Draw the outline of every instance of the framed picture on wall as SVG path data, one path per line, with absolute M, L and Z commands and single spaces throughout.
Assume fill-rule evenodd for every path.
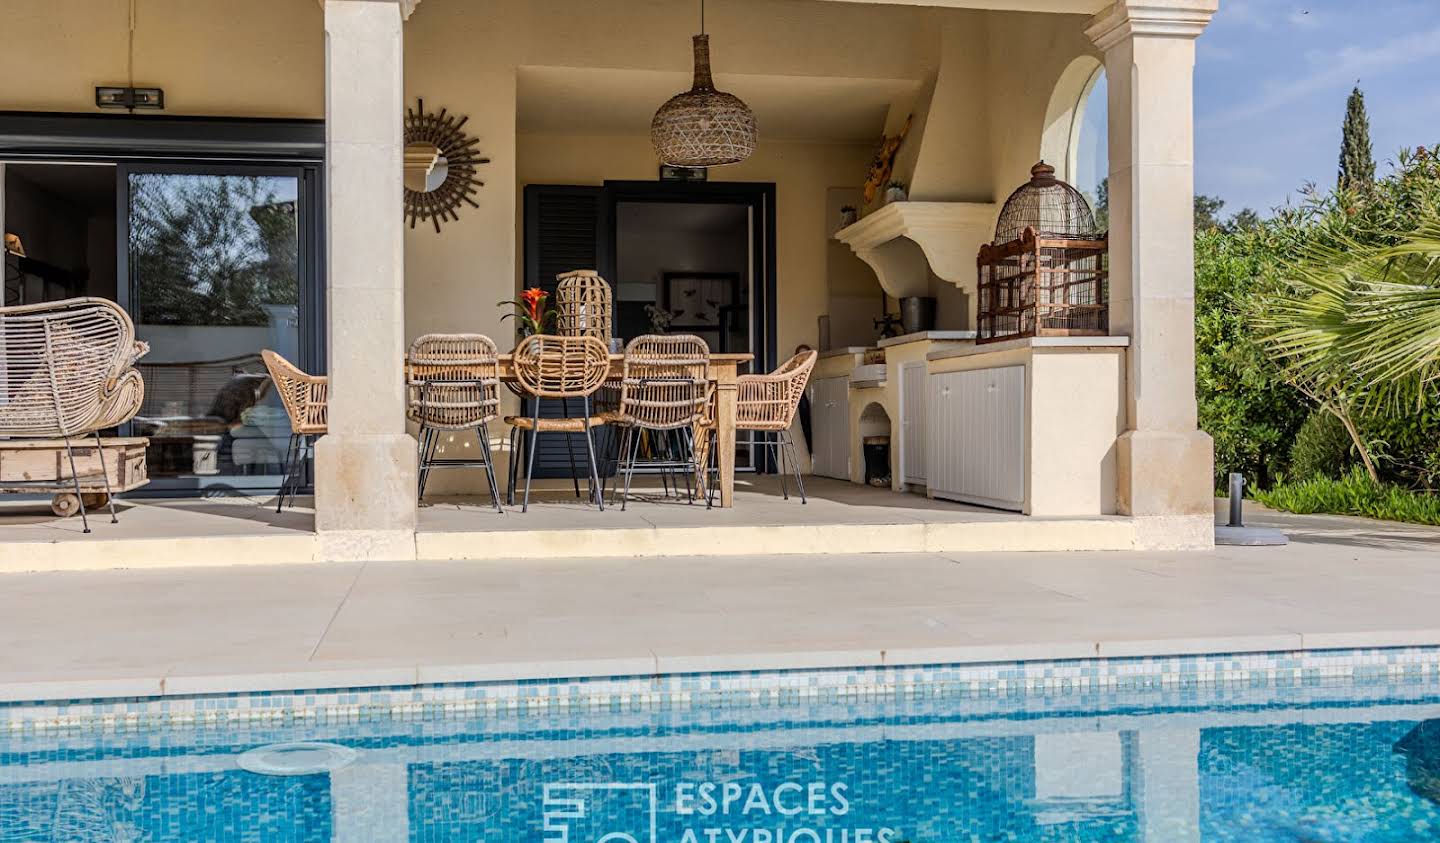
M 674 315 L 669 329 L 678 332 L 717 332 L 722 326 L 722 314 L 731 310 L 738 304 L 740 277 L 737 273 L 666 272 L 662 276 L 662 306 Z

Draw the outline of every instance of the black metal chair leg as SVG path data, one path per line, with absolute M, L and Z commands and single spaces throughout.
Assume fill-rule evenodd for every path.
M 65 437 L 66 450 L 72 474 L 72 480 L 74 484 L 77 503 L 82 520 L 83 533 L 87 534 L 91 531 L 88 525 L 88 519 L 81 489 L 80 478 L 76 468 L 73 452 L 69 438 Z
M 522 513 L 528 512 L 528 503 L 530 496 L 535 454 L 538 449 L 539 417 L 539 400 L 535 403 L 536 409 L 533 419 L 534 428 L 532 429 L 527 447 L 527 465 L 524 498 L 522 506 Z
M 620 492 L 621 479 L 624 471 L 625 457 L 630 446 L 631 437 L 635 429 L 626 425 L 617 439 L 614 463 L 614 485 L 611 491 L 611 502 L 612 506 L 617 502 L 617 496 Z
M 296 458 L 297 462 L 296 468 L 298 476 L 293 479 L 290 485 L 290 507 L 295 506 L 299 488 L 303 485 L 301 481 L 306 475 L 306 467 L 308 463 L 308 455 L 314 443 L 314 436 L 302 434 L 297 441 L 298 445 Z
M 514 491 L 518 481 L 518 469 L 520 457 L 520 442 L 521 438 L 519 428 L 512 427 L 510 434 L 510 444 L 508 464 L 508 480 L 506 496 L 507 505 L 513 507 L 515 503 Z
M 581 497 L 580 492 L 578 478 L 577 466 L 573 444 L 573 438 L 571 434 L 566 432 L 565 437 L 570 468 L 570 472 L 574 488 L 575 495 L 577 499 Z M 563 418 L 570 419 L 568 408 L 568 399 L 561 398 L 561 401 Z
M 599 474 L 592 435 L 592 431 L 589 420 L 590 414 L 588 405 L 585 409 L 584 434 L 586 442 L 586 448 L 590 471 L 592 497 L 595 501 L 600 512 L 604 510 L 603 494 L 599 485 Z
M 803 504 L 808 504 L 803 482 L 797 450 L 793 439 L 787 431 L 783 435 L 785 444 L 789 450 L 791 464 L 794 471 L 794 475 L 798 490 Z
M 625 511 L 628 503 L 628 496 L 631 486 L 635 464 L 638 454 L 641 437 L 638 428 L 632 438 L 633 439 L 630 453 L 627 460 L 626 467 L 624 489 L 621 502 L 621 511 Z
M 103 449 L 103 444 L 99 431 L 95 431 L 94 436 L 96 443 L 97 456 L 102 473 L 112 524 L 119 522 L 116 515 L 114 495 L 111 489 L 108 470 L 105 465 L 105 457 Z
M 683 460 L 683 464 L 680 470 L 686 485 L 687 504 L 693 504 L 695 500 L 695 490 L 693 482 L 694 453 L 693 444 L 690 439 L 689 431 L 684 429 L 678 429 L 674 432 L 677 445 L 677 461 Z
M 286 490 L 290 480 L 298 435 L 292 433 L 289 438 L 284 466 L 282 470 L 282 480 L 278 492 L 276 513 L 279 514 L 283 508 Z
M 781 450 L 781 444 L 778 436 L 771 443 L 776 463 L 776 470 L 779 475 L 782 491 L 783 499 L 788 501 L 788 483 Z
M 487 424 L 482 424 L 476 433 L 481 441 L 481 449 L 484 456 L 485 467 L 493 504 L 499 513 L 504 513 L 497 479 L 493 462 L 493 453 Z
M 706 510 L 712 509 L 718 481 L 718 433 L 707 432 L 703 434 L 711 438 L 709 445 L 707 463 L 705 467 L 706 477 Z
M 418 460 L 418 475 L 417 498 L 423 500 L 428 477 L 428 468 L 431 457 L 430 439 L 431 431 L 422 423 L 419 429 L 417 438 Z

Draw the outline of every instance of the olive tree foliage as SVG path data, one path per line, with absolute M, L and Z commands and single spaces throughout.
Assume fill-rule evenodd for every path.
M 1197 387 L 1203 427 L 1216 438 L 1217 472 L 1245 470 L 1267 485 L 1286 473 L 1288 457 L 1279 452 L 1313 408 L 1334 415 L 1354 442 L 1353 452 L 1371 478 L 1430 488 L 1440 479 L 1440 398 L 1436 394 L 1436 350 L 1440 348 L 1440 216 L 1440 161 L 1422 149 L 1400 154 L 1390 174 L 1362 191 L 1339 187 L 1327 193 L 1308 188 L 1302 202 L 1251 228 L 1197 233 Z

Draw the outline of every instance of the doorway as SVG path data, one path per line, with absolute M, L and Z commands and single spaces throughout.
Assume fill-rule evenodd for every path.
M 616 204 L 615 277 L 614 291 L 617 335 L 626 340 L 651 332 L 699 335 L 714 352 L 752 352 L 753 342 L 750 309 L 752 285 L 749 207 L 742 204 L 625 201 Z
M 0 128 L 14 146 L 0 149 L 0 177 L 4 183 L 0 222 L 19 249 L 6 251 L 5 304 L 26 304 L 95 295 L 119 302 L 135 321 L 137 338 L 151 349 L 137 364 L 145 383 L 145 398 L 137 415 L 119 433 L 147 437 L 150 484 L 136 494 L 216 496 L 272 492 L 279 487 L 289 433 L 289 422 L 259 354 L 271 348 L 303 368 L 323 373 L 323 227 L 320 177 L 324 138 L 311 123 L 70 117 L 61 115 L 0 115 Z M 286 160 L 256 160 L 247 156 L 286 137 L 292 140 Z
M 615 300 L 614 332 L 623 341 L 645 333 L 691 333 L 703 337 L 712 350 L 754 354 L 749 372 L 773 370 L 776 354 L 775 185 L 770 183 L 609 181 L 602 186 L 529 185 L 524 188 L 525 224 L 524 286 L 554 291 L 556 273 L 594 267 L 610 282 Z M 553 445 L 542 442 L 537 452 L 536 477 L 567 477 L 567 448 L 561 437 L 552 437 Z M 737 453 L 737 467 L 745 471 L 757 466 L 747 446 Z M 542 402 L 541 412 L 560 414 L 562 408 L 547 409 Z

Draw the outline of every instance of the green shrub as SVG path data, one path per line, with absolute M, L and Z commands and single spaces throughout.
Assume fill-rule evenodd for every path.
M 1196 388 L 1200 427 L 1214 438 L 1216 486 L 1221 489 L 1229 472 L 1243 472 L 1253 485 L 1266 488 L 1286 472 L 1292 442 L 1310 410 L 1302 396 L 1280 378 L 1278 371 L 1258 345 L 1249 328 L 1249 307 L 1278 262 L 1278 248 L 1270 241 L 1271 231 L 1263 229 L 1230 233 L 1211 229 L 1196 234 Z
M 1383 479 L 1408 487 L 1434 491 L 1440 488 L 1440 390 L 1432 386 L 1421 402 L 1400 406 L 1379 408 L 1362 416 L 1358 421 L 1362 436 L 1371 444 Z
M 1372 482 L 1361 467 L 1354 467 L 1340 479 L 1318 478 L 1283 485 L 1268 491 L 1256 491 L 1254 497 L 1269 508 L 1300 514 L 1322 513 L 1360 516 L 1378 519 L 1440 526 L 1440 497 L 1422 492 L 1413 492 L 1398 486 Z
M 1290 478 L 1300 481 L 1319 478 L 1335 479 L 1343 476 L 1354 462 L 1352 453 L 1353 443 L 1342 422 L 1332 413 L 1317 410 L 1310 415 L 1301 426 L 1296 436 L 1290 454 Z

